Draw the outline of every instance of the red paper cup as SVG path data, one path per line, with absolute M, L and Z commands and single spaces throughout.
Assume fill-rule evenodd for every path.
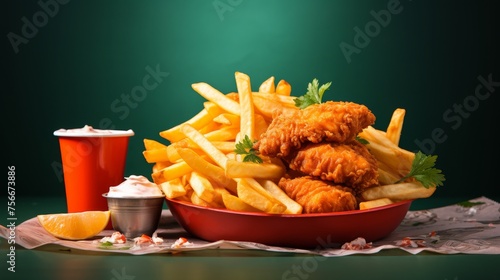
M 104 211 L 108 210 L 107 200 L 101 195 L 109 191 L 109 187 L 119 185 L 124 179 L 124 174 L 129 138 L 135 134 L 132 130 L 99 130 L 86 126 L 81 129 L 58 130 L 54 132 L 54 136 L 58 136 L 62 161 L 67 207 L 69 213 L 97 210 Z

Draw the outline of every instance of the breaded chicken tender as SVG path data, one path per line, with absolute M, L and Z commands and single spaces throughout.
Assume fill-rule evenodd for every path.
M 281 178 L 278 185 L 287 195 L 298 203 L 303 207 L 303 213 L 320 213 L 356 210 L 357 206 L 357 201 L 355 197 L 348 188 L 337 185 L 330 184 L 327 182 L 321 180 L 317 180 L 309 176 L 304 176 L 291 179 L 287 178 Z
M 343 142 L 351 140 L 366 127 L 375 123 L 375 116 L 366 106 L 351 102 L 343 102 L 327 101 L 327 102 L 312 105 L 304 109 L 289 109 L 281 111 L 276 111 L 272 121 L 269 126 L 266 132 L 261 135 L 258 142 L 255 143 L 254 147 L 261 154 L 267 156 L 277 156 L 282 157 L 286 156 L 293 150 L 300 149 L 305 142 L 319 143 L 323 141 L 338 142 Z
M 378 184 L 378 172 L 377 161 L 364 145 L 356 140 L 352 140 L 344 143 L 325 142 L 314 144 L 307 144 L 297 151 L 292 152 L 285 160 L 289 163 L 289 168 L 311 176 L 318 177 L 324 180 L 330 181 L 336 184 L 340 184 L 357 190 L 373 186 Z

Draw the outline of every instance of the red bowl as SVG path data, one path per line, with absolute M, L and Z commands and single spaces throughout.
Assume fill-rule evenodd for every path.
M 400 225 L 411 205 L 411 200 L 398 202 L 393 204 L 365 210 L 359 210 L 329 213 L 292 215 L 288 214 L 270 214 L 250 212 L 242 212 L 198 206 L 188 202 L 166 199 L 167 204 L 173 216 L 184 229 L 191 234 L 207 241 L 216 241 L 221 240 L 254 242 L 274 246 L 298 248 L 323 248 L 338 247 L 344 243 L 349 242 L 359 237 L 363 238 L 368 242 L 376 241 L 387 236 Z

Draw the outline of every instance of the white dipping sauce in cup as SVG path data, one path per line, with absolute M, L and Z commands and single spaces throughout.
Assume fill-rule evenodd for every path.
M 124 179 L 127 179 L 117 186 L 113 186 L 109 188 L 108 197 L 142 197 L 163 196 L 163 194 L 159 188 L 156 184 L 151 182 L 145 177 L 141 175 L 132 175 Z
M 85 125 L 85 126 L 81 128 L 65 129 L 61 129 L 54 131 L 54 136 L 68 136 L 68 137 L 72 136 L 77 137 L 77 136 L 82 137 L 88 136 L 95 137 L 101 137 L 124 136 L 133 136 L 134 134 L 133 130 L 112 130 L 96 129 L 89 125 Z

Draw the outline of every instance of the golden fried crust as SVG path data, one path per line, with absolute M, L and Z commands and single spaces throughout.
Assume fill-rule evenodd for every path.
M 348 188 L 330 184 L 320 180 L 316 180 L 309 176 L 305 176 L 291 179 L 285 178 L 281 178 L 278 185 L 287 195 L 298 203 L 303 206 L 303 213 L 321 213 L 345 211 L 352 210 L 356 210 L 357 206 L 357 201 L 355 197 Z
M 290 169 L 299 171 L 305 174 L 350 187 L 357 190 L 373 186 L 378 184 L 378 172 L 377 161 L 364 145 L 355 140 L 344 143 L 325 142 L 316 144 L 307 144 L 300 150 L 292 153 L 285 158 L 289 165 Z
M 259 140 L 254 146 L 262 155 L 269 156 L 287 156 L 293 149 L 300 149 L 303 143 L 307 142 L 318 143 L 323 141 L 338 142 L 344 142 L 352 139 L 367 126 L 372 125 L 375 121 L 375 116 L 366 106 L 351 102 L 340 102 L 328 101 L 323 103 L 313 105 L 301 110 L 285 110 L 278 113 L 273 119 L 266 132 L 261 135 Z

